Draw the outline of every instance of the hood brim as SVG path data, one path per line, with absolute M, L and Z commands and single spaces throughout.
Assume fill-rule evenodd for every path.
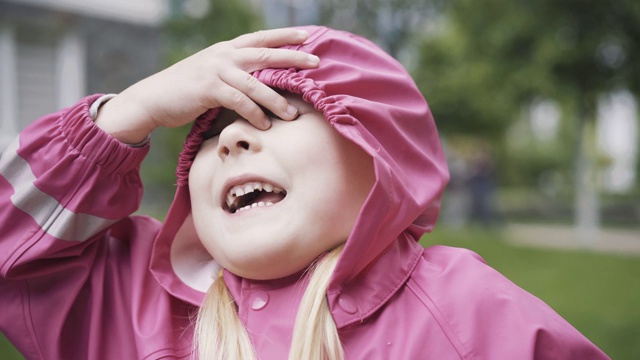
M 304 27 L 311 35 L 303 45 L 287 47 L 319 56 L 322 64 L 316 69 L 303 70 L 289 69 L 266 69 L 252 74 L 260 81 L 269 86 L 302 95 L 303 100 L 312 104 L 341 135 L 358 145 L 373 158 L 376 181 L 360 213 L 331 280 L 328 292 L 341 293 L 344 285 L 352 281 L 386 251 L 400 235 L 416 240 L 435 225 L 439 213 L 441 194 L 449 178 L 446 162 L 433 117 L 427 103 L 410 76 L 400 64 L 370 41 L 352 34 L 321 27 Z M 152 269 L 159 282 L 172 294 L 196 305 L 200 304 L 204 293 L 219 271 L 219 267 L 200 243 L 193 226 L 188 187 L 188 176 L 190 167 L 202 141 L 202 135 L 211 125 L 218 112 L 214 110 L 204 114 L 194 124 L 179 159 L 177 175 L 177 191 L 163 228 L 156 241 Z

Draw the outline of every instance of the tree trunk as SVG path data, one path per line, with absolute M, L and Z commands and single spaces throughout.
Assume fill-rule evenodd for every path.
M 575 205 L 574 212 L 576 231 L 576 235 L 579 243 L 585 246 L 593 245 L 598 239 L 600 226 L 600 219 L 599 198 L 597 188 L 597 171 L 594 158 L 589 156 L 589 147 L 593 147 L 594 143 L 593 138 L 593 133 L 588 130 L 588 116 L 584 103 L 580 102 L 578 112 L 575 157 Z

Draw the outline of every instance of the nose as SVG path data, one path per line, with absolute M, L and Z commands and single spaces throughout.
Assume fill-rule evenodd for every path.
M 256 129 L 247 121 L 243 119 L 238 119 L 224 128 L 219 135 L 219 138 L 217 152 L 220 159 L 224 161 L 228 156 L 235 156 L 247 152 L 255 152 L 260 151 L 261 146 L 255 132 L 260 130 Z

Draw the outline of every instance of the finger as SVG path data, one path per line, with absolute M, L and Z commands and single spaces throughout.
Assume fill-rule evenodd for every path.
M 224 86 L 223 88 L 216 90 L 219 94 L 218 99 L 218 103 L 222 106 L 237 113 L 240 116 L 248 121 L 258 129 L 265 130 L 271 126 L 271 122 L 259 106 L 250 98 L 246 94 L 232 86 Z
M 237 48 L 254 47 L 278 47 L 286 45 L 293 45 L 302 44 L 309 36 L 307 31 L 288 28 L 279 29 L 263 30 L 252 33 L 242 35 L 229 41 L 229 44 Z
M 255 103 L 262 106 L 270 111 L 279 118 L 285 120 L 292 120 L 297 117 L 298 109 L 292 105 L 281 95 L 273 89 L 264 84 L 254 77 L 247 73 L 242 71 L 231 71 L 221 74 L 221 79 L 230 86 L 241 92 L 251 99 Z
M 318 67 L 320 60 L 316 55 L 306 53 L 301 51 L 284 49 L 258 48 L 246 48 L 237 50 L 234 56 L 239 67 L 248 72 L 269 68 L 292 68 L 308 69 Z

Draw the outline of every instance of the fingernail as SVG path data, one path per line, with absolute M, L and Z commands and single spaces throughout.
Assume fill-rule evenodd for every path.
M 298 36 L 305 39 L 309 36 L 309 33 L 307 31 L 303 30 L 298 30 Z
M 320 60 L 317 56 L 309 54 L 308 57 L 310 63 L 314 65 L 315 65 L 319 64 Z
M 291 105 L 288 105 L 287 110 L 287 114 L 292 117 L 296 115 L 297 111 L 298 111 L 296 107 Z
M 266 118 L 262 120 L 262 126 L 263 130 L 265 130 L 269 129 L 271 125 L 271 121 L 267 118 Z

